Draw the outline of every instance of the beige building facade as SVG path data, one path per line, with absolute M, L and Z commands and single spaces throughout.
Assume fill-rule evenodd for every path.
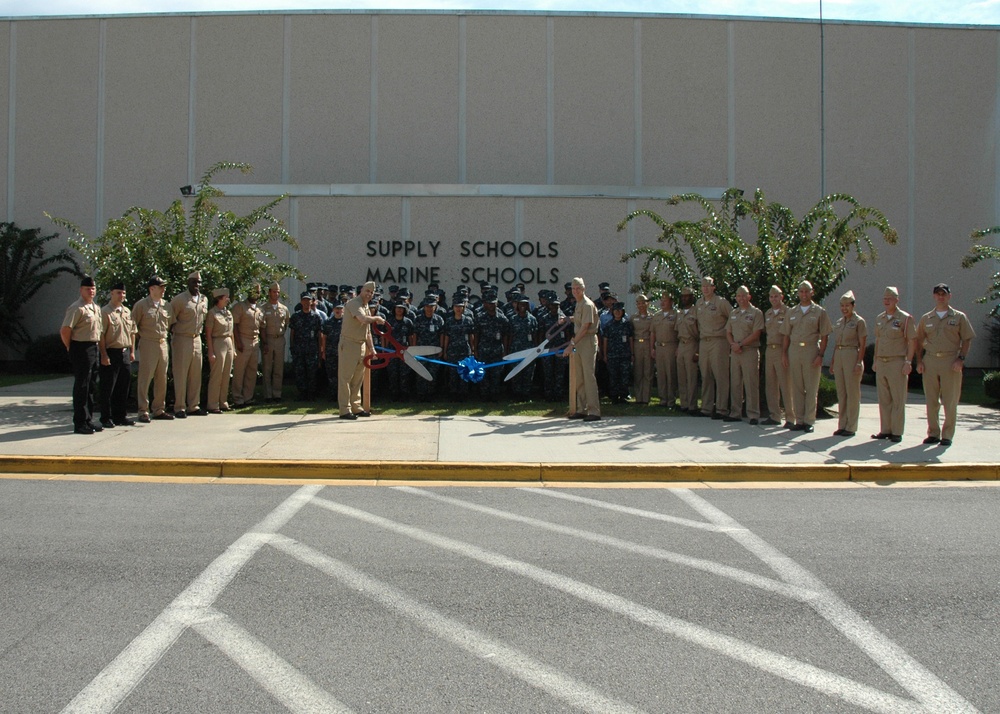
M 582 275 L 592 285 L 608 279 L 622 294 L 637 277 L 637 266 L 620 262 L 622 252 L 656 241 L 653 223 L 637 223 L 619 234 L 615 226 L 632 209 L 653 208 L 670 220 L 683 215 L 661 199 L 686 190 L 717 197 L 726 187 L 757 188 L 801 214 L 827 193 L 845 192 L 883 210 L 902 236 L 899 246 L 882 246 L 874 267 L 853 266 L 842 288 L 856 291 L 859 313 L 869 318 L 880 312 L 883 286 L 898 285 L 904 309 L 919 315 L 932 307 L 931 287 L 942 280 L 952 285 L 955 306 L 968 312 L 981 337 L 987 307 L 974 304 L 996 266 L 962 270 L 971 230 L 1000 224 L 1000 33 L 999 29 L 650 15 L 489 13 L 306 12 L 24 19 L 3 21 L 0 31 L 0 96 L 8 97 L 8 111 L 0 114 L 0 166 L 7 167 L 0 214 L 24 226 L 55 230 L 42 212 L 71 219 L 93 233 L 134 204 L 163 209 L 217 160 L 250 162 L 254 175 L 223 174 L 218 181 L 237 207 L 284 193 L 291 196 L 279 210 L 301 247 L 287 257 L 314 280 L 358 284 L 368 277 L 421 290 L 434 278 L 447 289 L 486 278 L 505 287 L 522 280 L 532 294 Z M 65 280 L 29 308 L 36 333 L 52 332 L 75 289 Z M 985 343 L 980 339 L 969 364 L 986 366 Z M 287 280 L 285 291 L 294 296 L 302 287 Z

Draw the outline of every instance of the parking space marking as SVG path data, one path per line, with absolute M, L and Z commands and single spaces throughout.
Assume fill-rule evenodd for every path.
M 874 712 L 889 714 L 941 714 L 946 711 L 969 711 L 969 709 L 927 709 L 920 704 L 877 689 L 812 665 L 672 616 L 601 589 L 531 564 L 454 539 L 401 523 L 324 498 L 314 498 L 310 504 L 397 534 L 529 579 L 664 633 L 721 654 L 794 683 L 807 687 Z
M 270 540 L 270 545 L 376 601 L 385 608 L 405 617 L 445 641 L 553 696 L 578 708 L 595 714 L 630 713 L 638 714 L 641 710 L 611 698 L 514 648 L 458 622 L 423 604 L 399 590 L 302 543 L 281 535 L 276 535 Z
M 114 711 L 128 696 L 189 626 L 191 611 L 198 612 L 210 607 L 225 588 L 264 544 L 269 536 L 286 523 L 321 490 L 323 486 L 314 485 L 301 488 L 277 507 L 256 526 L 238 539 L 203 571 L 155 619 L 62 710 L 64 714 L 79 713 L 94 714 Z

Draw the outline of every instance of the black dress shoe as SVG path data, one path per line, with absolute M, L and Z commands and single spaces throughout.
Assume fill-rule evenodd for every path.
M 942 447 L 952 446 L 952 440 L 950 439 L 941 439 L 939 443 Z
M 151 420 L 149 415 L 147 414 L 143 414 L 138 416 L 138 421 L 142 423 L 150 423 Z
M 779 421 L 769 418 L 761 422 L 762 425 L 769 426 L 776 426 L 781 425 Z
M 179 410 L 174 413 L 174 417 L 178 419 L 183 419 L 187 418 L 187 415 L 185 410 Z
M 900 443 L 902 439 L 901 435 L 888 435 L 887 437 L 890 442 L 895 443 Z
M 589 422 L 591 422 L 596 421 L 601 419 L 600 415 L 593 414 L 589 414 L 584 417 L 584 421 Z
M 127 418 L 120 420 L 114 420 L 114 424 L 118 426 L 134 426 L 137 421 Z
M 929 436 L 923 440 L 923 444 L 927 444 L 927 445 L 940 443 L 941 439 L 939 437 Z
M 358 418 L 357 414 L 351 413 L 346 413 L 344 414 L 340 414 L 339 418 L 342 419 L 352 420 L 356 420 Z
M 223 410 L 219 409 L 210 409 L 206 411 L 209 414 L 221 414 Z
M 786 421 L 785 427 L 790 431 L 798 431 L 803 430 L 804 425 L 796 424 L 792 424 Z
M 842 429 L 838 429 L 832 433 L 835 436 L 843 436 L 844 434 L 844 430 Z
M 841 436 L 846 437 L 851 437 L 855 436 L 855 432 L 844 430 L 843 429 Z
M 791 430 L 794 430 L 795 425 L 791 422 L 787 421 L 783 423 L 783 428 Z
M 174 416 L 171 414 L 165 412 L 161 412 L 163 413 L 158 414 L 153 417 L 154 420 L 174 420 Z
M 95 433 L 95 430 L 91 426 L 87 425 L 81 425 L 74 428 L 74 433 L 79 434 L 87 435 L 91 435 Z
M 207 416 L 209 412 L 203 408 L 198 409 L 190 412 L 188 416 Z
M 716 412 L 714 412 L 710 415 L 712 419 L 717 420 L 721 420 L 725 417 L 721 414 Z
M 112 429 L 116 426 L 113 420 L 107 419 L 102 419 L 100 423 L 103 428 L 108 429 Z
M 805 424 L 800 426 L 799 430 L 804 432 L 807 433 L 813 433 L 814 431 L 814 425 Z
M 759 423 L 758 419 L 750 419 L 749 421 L 749 425 L 755 426 Z
M 725 422 L 738 422 L 742 421 L 741 418 L 730 416 L 726 416 L 721 419 Z
M 884 439 L 888 439 L 892 435 L 880 432 L 879 433 L 871 435 L 871 439 L 879 440 Z
M 581 413 L 573 413 L 567 415 L 568 420 L 569 419 L 584 419 L 586 415 Z
M 357 417 L 361 417 L 366 418 L 371 417 L 371 412 L 366 410 L 363 411 L 355 413 Z

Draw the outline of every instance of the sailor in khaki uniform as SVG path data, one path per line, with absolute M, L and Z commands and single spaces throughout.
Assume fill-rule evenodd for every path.
M 208 309 L 208 298 L 200 292 L 201 276 L 199 271 L 194 271 L 188 275 L 188 289 L 171 299 L 171 309 L 174 315 L 171 338 L 175 400 L 174 405 L 174 415 L 179 418 L 185 418 L 188 414 L 201 416 L 205 413 L 200 407 L 200 398 L 202 383 L 202 334 Z
M 798 287 L 799 305 L 790 309 L 784 330 L 783 351 L 783 363 L 790 371 L 792 386 L 792 399 L 796 422 L 788 428 L 794 431 L 813 432 L 816 415 L 819 384 L 823 360 L 828 338 L 833 328 L 825 309 L 812 301 L 813 289 L 810 281 L 803 281 Z
M 153 382 L 152 414 L 154 419 L 172 420 L 174 415 L 164 412 L 167 381 L 168 350 L 167 339 L 169 328 L 173 321 L 173 312 L 164 297 L 166 283 L 158 276 L 152 276 L 147 285 L 149 294 L 133 306 L 132 315 L 139 340 L 139 365 L 137 387 L 139 422 L 149 423 L 150 419 L 149 386 Z
M 267 303 L 263 306 L 262 311 L 265 325 L 261 333 L 261 348 L 263 360 L 263 391 L 265 401 L 280 401 L 282 397 L 283 374 L 285 366 L 286 334 L 290 317 L 290 310 L 280 302 L 280 285 L 275 281 L 269 286 Z
M 574 328 L 574 336 L 562 354 L 571 360 L 572 383 L 569 388 L 575 393 L 576 412 L 568 414 L 568 418 L 589 421 L 600 420 L 601 414 L 599 394 L 595 370 L 598 347 L 598 335 L 599 320 L 596 305 L 585 293 L 585 284 L 582 278 L 575 276 L 572 280 L 572 290 L 576 303 L 572 320 Z
M 857 430 L 860 408 L 860 386 L 864 367 L 863 362 L 867 337 L 867 326 L 865 320 L 855 313 L 855 296 L 853 291 L 849 291 L 840 298 L 841 318 L 835 323 L 833 334 L 834 349 L 831 359 L 830 371 L 836 383 L 838 406 L 838 429 L 832 433 L 836 436 L 853 437 Z
M 111 286 L 111 301 L 102 308 L 102 334 L 99 346 L 101 357 L 100 377 L 101 385 L 101 423 L 104 428 L 135 425 L 134 421 L 127 418 L 127 404 L 130 387 L 132 358 L 134 354 L 135 328 L 130 310 L 124 305 L 126 294 L 124 282 L 119 282 Z
M 97 394 L 97 379 L 99 364 L 99 350 L 98 345 L 102 332 L 101 310 L 94 300 L 96 289 L 95 282 L 91 276 L 83 276 L 79 290 L 80 297 L 67 308 L 60 331 L 61 340 L 68 352 L 74 375 L 73 400 L 74 433 L 89 435 L 102 430 L 102 426 L 93 424 L 94 405 Z
M 732 310 L 729 302 L 714 293 L 716 289 L 713 278 L 707 276 L 702 279 L 702 299 L 697 302 L 696 307 L 699 335 L 699 363 L 702 379 L 701 414 L 722 420 L 729 411 L 730 381 L 729 351 L 726 339 L 726 329 Z
M 349 300 L 344 309 L 344 316 L 338 348 L 338 399 L 341 419 L 355 419 L 359 416 L 368 417 L 372 414 L 363 408 L 361 391 L 365 367 L 364 360 L 366 354 L 375 352 L 370 327 L 372 323 L 384 325 L 386 320 L 379 315 L 370 315 L 369 303 L 375 293 L 376 285 L 371 280 L 363 285 L 358 296 Z
M 653 317 L 648 311 L 648 299 L 645 295 L 639 294 L 636 299 L 637 312 L 632 318 L 633 336 L 633 393 L 636 404 L 648 404 L 650 399 L 653 366 L 652 361 L 652 321 Z
M 950 446 L 954 437 L 958 402 L 960 398 L 964 363 L 975 334 L 967 316 L 963 313 L 950 307 L 951 292 L 948 284 L 940 283 L 933 288 L 935 309 L 923 315 L 918 323 L 916 341 L 917 369 L 922 375 L 927 409 L 928 435 L 923 443 Z M 945 414 L 943 429 L 939 423 L 939 411 L 943 405 Z
M 214 305 L 207 313 L 205 324 L 205 332 L 210 368 L 210 374 L 206 400 L 208 413 L 215 414 L 230 410 L 228 396 L 234 353 L 233 332 L 234 326 L 232 314 L 228 308 L 230 298 L 228 288 L 218 288 L 213 293 Z
M 725 421 L 741 421 L 744 399 L 750 425 L 757 425 L 760 417 L 759 394 L 760 350 L 760 336 L 764 329 L 764 320 L 762 311 L 752 304 L 749 289 L 745 286 L 740 286 L 736 291 L 737 308 L 732 311 L 726 330 L 730 353 L 731 410 Z
M 681 305 L 677 317 L 677 326 L 678 344 L 676 356 L 680 410 L 694 416 L 700 415 L 697 401 L 699 337 L 697 315 L 694 307 L 695 299 L 693 289 L 688 286 L 681 289 L 680 301 Z
M 661 406 L 674 409 L 677 397 L 677 374 L 676 357 L 678 345 L 677 325 L 678 321 L 678 311 L 674 308 L 672 296 L 665 293 L 660 299 L 660 310 L 653 315 L 651 328 L 652 354 L 655 362 L 657 389 Z
M 795 416 L 791 394 L 790 372 L 783 362 L 783 331 L 788 314 L 788 309 L 784 302 L 783 292 L 779 286 L 772 285 L 769 292 L 769 300 L 771 307 L 764 316 L 766 338 L 764 374 L 768 417 L 762 424 L 772 426 L 781 425 L 783 420 L 782 407 L 784 408 L 784 427 L 789 428 L 795 424 Z
M 232 384 L 234 407 L 239 408 L 252 403 L 256 384 L 259 359 L 260 336 L 265 325 L 263 312 L 258 305 L 260 286 L 256 285 L 247 293 L 247 300 L 236 304 L 231 311 L 233 317 L 236 354 L 234 360 L 234 374 Z
M 872 435 L 872 439 L 886 439 L 895 443 L 900 442 L 904 428 L 908 380 L 916 344 L 916 325 L 911 315 L 898 308 L 899 295 L 897 287 L 889 286 L 884 290 L 883 303 L 885 310 L 877 316 L 874 327 L 875 347 L 873 368 L 875 372 L 880 416 L 880 432 Z

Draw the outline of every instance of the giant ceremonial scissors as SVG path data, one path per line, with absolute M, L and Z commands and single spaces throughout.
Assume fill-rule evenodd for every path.
M 392 349 L 388 349 L 364 356 L 364 364 L 370 369 L 378 369 L 386 367 L 394 359 L 402 359 L 410 368 L 427 381 L 433 381 L 433 377 L 425 366 L 418 361 L 417 356 L 430 356 L 440 353 L 440 347 L 424 346 L 409 346 L 401 344 L 392 335 L 392 328 L 388 322 L 382 325 L 372 324 L 371 328 L 374 333 L 382 337 Z
M 506 361 L 522 360 L 505 377 L 505 382 L 510 380 L 540 356 L 558 354 L 571 342 L 568 338 L 561 346 L 548 348 L 550 341 L 570 327 L 570 322 L 567 318 L 566 322 L 557 322 L 550 327 L 546 333 L 545 337 L 539 345 L 506 355 L 502 359 Z

